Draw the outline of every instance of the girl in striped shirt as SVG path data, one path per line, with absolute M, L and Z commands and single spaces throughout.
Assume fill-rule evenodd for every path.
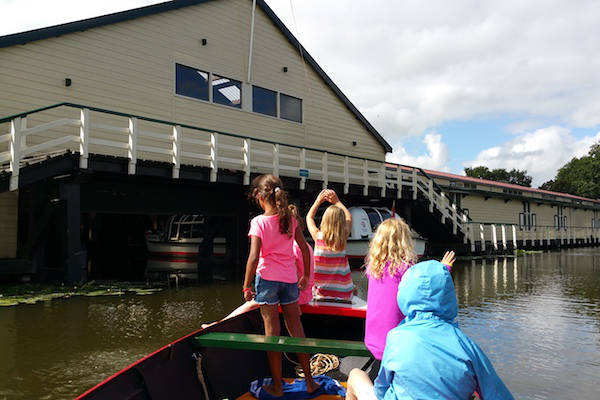
M 339 199 L 334 190 L 326 189 L 320 192 L 306 217 L 308 229 L 315 243 L 314 250 L 314 298 L 319 299 L 328 299 L 348 301 L 352 300 L 354 286 L 352 280 L 346 252 L 346 243 L 351 227 L 352 221 L 351 214 Z M 331 203 L 323 215 L 320 227 L 316 226 L 314 219 L 319 206 L 326 201 Z

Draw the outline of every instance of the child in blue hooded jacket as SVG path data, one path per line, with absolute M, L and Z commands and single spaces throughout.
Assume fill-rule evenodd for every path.
M 470 399 L 475 391 L 485 400 L 514 398 L 496 373 L 490 361 L 479 347 L 463 333 L 453 321 L 457 315 L 458 307 L 452 278 L 446 267 L 438 261 L 427 261 L 419 263 L 408 269 L 399 285 L 397 300 L 400 309 L 406 317 L 399 325 L 388 333 L 380 371 L 373 385 L 364 371 L 356 369 L 351 371 L 348 381 L 347 400 L 364 399 L 394 400 L 407 399 Z

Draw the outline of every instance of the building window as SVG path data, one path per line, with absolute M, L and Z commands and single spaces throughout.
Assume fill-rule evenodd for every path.
M 302 101 L 301 99 L 283 94 L 280 94 L 280 118 L 301 123 L 302 121 Z
M 270 116 L 277 117 L 277 93 L 273 91 L 256 86 L 252 86 L 252 104 L 253 112 L 259 113 Z
M 208 79 L 209 75 L 208 72 L 199 70 L 179 64 L 176 64 L 176 94 L 208 101 L 209 97 Z
M 212 77 L 212 99 L 213 103 L 225 105 L 238 108 L 241 108 L 241 82 L 217 75 L 213 74 Z
M 555 230 L 559 230 L 563 227 L 566 231 L 566 216 L 563 215 L 564 210 L 564 206 L 556 206 L 557 208 L 557 214 L 554 215 L 554 224 Z
M 529 202 L 523 202 L 523 212 L 519 214 L 519 229 L 527 231 L 533 230 L 531 229 L 536 230 L 537 221 L 537 217 L 535 213 L 531 213 L 530 204 Z

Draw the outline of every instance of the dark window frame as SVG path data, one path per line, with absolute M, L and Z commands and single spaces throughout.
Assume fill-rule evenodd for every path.
M 192 99 L 210 102 L 210 97 L 211 87 L 210 83 L 211 77 L 211 73 L 200 69 L 183 64 L 175 63 L 175 94 L 181 96 Z M 183 87 L 183 81 L 180 85 L 180 80 L 178 79 L 180 70 L 180 67 L 189 70 L 206 74 L 206 90 L 205 97 L 201 94 L 196 95 L 192 94 L 189 88 Z
M 242 99 L 243 93 L 242 82 L 238 80 L 231 78 L 218 74 L 210 73 L 210 83 L 209 87 L 212 93 L 211 99 L 213 104 L 217 104 L 222 105 L 233 108 L 242 109 Z M 226 96 L 219 92 L 219 88 L 214 86 L 214 81 L 219 79 L 225 79 L 230 82 L 228 83 L 235 82 L 235 86 L 239 89 L 239 102 L 237 105 L 231 102 L 227 103 L 224 101 L 215 101 L 215 91 L 224 97 Z M 228 86 L 234 86 L 233 84 Z
M 278 104 L 278 93 L 279 92 L 256 85 L 252 85 L 252 112 L 258 114 L 265 115 L 273 117 L 278 118 L 279 111 Z M 257 98 L 255 94 L 255 89 L 259 89 L 256 92 L 263 91 L 266 95 L 268 91 L 274 95 L 274 113 L 264 112 L 256 109 L 258 103 L 254 100 Z
M 289 121 L 296 122 L 301 124 L 303 121 L 303 100 L 300 98 L 282 93 L 280 91 L 279 96 L 279 117 L 282 119 Z M 283 99 L 286 98 L 298 101 L 300 106 L 299 113 L 299 120 L 288 117 L 284 115 L 284 112 Z

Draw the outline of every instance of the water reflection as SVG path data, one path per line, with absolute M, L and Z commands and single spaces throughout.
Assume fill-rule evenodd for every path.
M 519 399 L 597 398 L 600 376 L 600 249 L 587 250 L 568 250 L 557 253 L 531 254 L 516 258 L 460 261 L 455 264 L 453 275 L 460 307 L 458 320 L 462 329 L 484 349 L 509 387 Z M 213 284 L 168 290 L 152 296 L 77 297 L 32 305 L 0 308 L 0 400 L 41 398 L 46 399 L 70 399 L 148 353 L 198 328 L 201 323 L 214 320 L 226 314 L 242 301 L 239 282 L 218 282 Z M 366 297 L 367 283 L 362 272 L 352 272 L 361 297 Z
M 461 326 L 486 352 L 517 398 L 573 398 L 575 392 L 579 398 L 596 398 L 600 375 L 600 265 L 598 250 L 569 250 L 558 253 L 531 254 L 524 257 L 474 261 L 457 265 L 453 272 L 459 305 L 459 321 Z

